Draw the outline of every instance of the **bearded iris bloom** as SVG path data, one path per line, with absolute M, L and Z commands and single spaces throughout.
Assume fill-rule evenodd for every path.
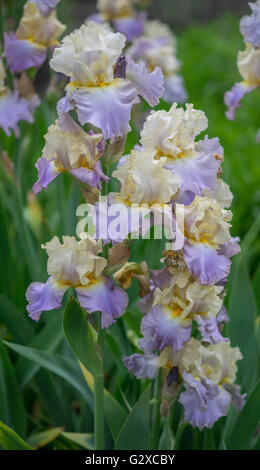
M 170 102 L 182 102 L 186 100 L 186 91 L 184 86 L 182 77 L 179 75 L 180 63 L 176 57 L 176 41 L 171 31 L 168 26 L 155 20 L 153 21 L 146 21 L 143 35 L 135 39 L 129 50 L 129 54 L 136 63 L 142 61 L 146 64 L 148 71 L 153 71 L 157 65 L 161 68 L 164 76 L 164 81 L 165 91 L 163 97 L 164 100 Z
M 171 276 L 167 286 L 161 289 L 158 286 L 153 293 L 153 300 L 151 308 L 144 316 L 141 325 L 141 332 L 144 337 L 141 344 L 145 343 L 145 352 L 148 342 L 148 338 L 152 338 L 154 349 L 161 351 L 167 346 L 171 346 L 174 352 L 179 351 L 190 338 L 192 329 L 192 320 L 197 321 L 204 340 L 212 342 L 216 342 L 224 340 L 218 329 L 217 315 L 222 310 L 223 299 L 219 296 L 223 290 L 223 286 L 215 286 L 201 285 L 192 279 L 187 269 Z M 211 329 L 210 334 L 206 334 L 207 326 L 210 322 Z
M 33 114 L 34 110 L 39 104 L 39 99 L 37 95 L 33 93 L 30 97 L 20 97 L 18 88 L 12 91 L 5 85 L 5 80 L 6 76 L 2 61 L 0 61 L 0 126 L 6 134 L 6 135 L 10 136 L 12 130 L 17 138 L 19 135 L 19 130 L 18 123 L 22 120 L 32 123 L 33 121 Z
M 52 47 L 58 45 L 57 38 L 63 33 L 65 26 L 57 20 L 55 12 L 54 10 L 47 16 L 43 16 L 34 2 L 27 2 L 24 7 L 24 13 L 16 32 L 12 32 L 5 33 L 5 49 L 4 56 L 12 73 L 20 73 L 25 70 L 34 67 L 39 68 L 45 60 L 47 56 L 47 51 L 48 47 Z
M 89 123 L 101 130 L 105 139 L 114 139 L 119 136 L 125 135 L 129 130 L 129 122 L 132 105 L 139 101 L 138 95 L 142 96 L 153 106 L 158 103 L 159 99 L 163 92 L 163 79 L 161 70 L 157 67 L 151 74 L 146 71 L 143 64 L 137 65 L 127 58 L 124 67 L 120 67 L 120 74 L 117 73 L 117 65 L 125 45 L 125 37 L 120 33 L 112 33 L 107 26 L 98 24 L 94 22 L 90 22 L 64 38 L 60 47 L 55 49 L 53 57 L 50 62 L 51 67 L 57 72 L 61 72 L 70 77 L 70 82 L 66 89 L 66 99 L 63 110 L 65 112 L 75 108 L 81 125 Z
M 47 189 L 50 182 L 54 180 L 61 172 L 69 172 L 78 180 L 93 187 L 100 189 L 102 180 L 108 182 L 108 178 L 103 173 L 99 159 L 101 156 L 99 145 L 102 139 L 102 134 L 87 133 L 79 126 L 75 122 L 68 114 L 64 114 L 59 117 L 57 121 L 49 127 L 48 132 L 45 136 L 45 145 L 43 149 L 42 156 L 38 160 L 36 164 L 38 171 L 38 179 L 33 188 L 34 193 L 40 192 L 43 188 Z
M 146 13 L 139 13 L 134 9 L 134 5 L 139 2 L 136 0 L 113 0 L 111 3 L 111 0 L 97 0 L 97 7 L 98 13 L 91 16 L 89 19 L 100 23 L 107 22 L 111 23 L 115 31 L 119 32 L 124 34 L 129 42 L 130 42 L 136 37 L 140 36 L 144 31 L 144 26 L 146 17 Z
M 235 83 L 235 84 L 231 90 L 225 93 L 224 100 L 227 107 L 226 117 L 231 120 L 235 120 L 235 112 L 237 107 L 241 106 L 241 101 L 244 96 L 255 89 L 260 87 L 260 52 L 259 48 L 260 44 L 260 0 L 255 3 L 249 3 L 252 12 L 251 16 L 246 16 L 241 19 L 240 26 L 240 30 L 243 36 L 245 44 L 245 50 L 238 53 L 237 64 L 239 72 L 243 79 L 243 81 Z
M 179 186 L 179 181 L 177 176 L 172 174 L 170 171 L 164 168 L 165 158 L 158 160 L 154 159 L 154 152 L 149 149 L 147 150 L 132 150 L 131 154 L 125 157 L 120 161 L 117 169 L 113 172 L 113 176 L 119 180 L 121 184 L 120 192 L 108 193 L 108 204 L 104 213 L 102 213 L 102 206 L 97 206 L 97 212 L 100 212 L 98 219 L 100 224 L 96 225 L 97 230 L 96 237 L 108 240 L 107 227 L 110 227 L 109 234 L 109 239 L 117 242 L 122 241 L 127 238 L 129 234 L 138 234 L 141 228 L 143 233 L 149 231 L 151 222 L 150 215 L 163 214 L 166 220 L 164 220 L 165 224 L 172 224 L 172 209 L 171 200 L 178 190 Z M 112 216 L 113 208 L 115 212 L 120 211 L 121 216 L 120 221 L 120 231 L 112 230 L 112 221 L 114 220 Z
M 185 414 L 185 421 L 197 427 L 201 430 L 206 427 L 211 428 L 220 417 L 227 415 L 229 408 L 233 404 L 240 412 L 244 404 L 245 395 L 241 395 L 239 386 L 234 383 L 236 376 L 237 369 L 236 362 L 243 358 L 238 348 L 232 348 L 229 342 L 221 342 L 214 344 L 204 345 L 199 341 L 191 338 L 177 354 L 174 354 L 172 348 L 168 347 L 163 350 L 159 356 L 155 354 L 136 354 L 124 358 L 124 362 L 126 366 L 136 377 L 153 379 L 158 375 L 160 367 L 164 369 L 170 374 L 175 368 L 177 377 L 175 377 L 177 392 L 183 384 L 186 389 L 179 395 L 179 402 L 183 405 Z
M 93 240 L 89 237 L 78 242 L 74 237 L 64 236 L 62 244 L 56 236 L 42 248 L 46 249 L 48 256 L 48 264 L 47 269 L 50 276 L 46 283 L 34 282 L 27 289 L 26 296 L 29 304 L 27 308 L 31 318 L 38 321 L 42 312 L 55 309 L 61 307 L 63 295 L 71 286 L 75 289 L 79 303 L 89 313 L 97 311 L 101 311 L 102 315 L 101 324 L 103 329 L 109 326 L 119 317 L 124 313 L 128 303 L 128 296 L 121 288 L 116 286 L 111 278 L 106 277 L 103 272 L 107 264 L 107 260 L 99 255 L 102 250 L 102 242 Z
M 192 275 L 202 284 L 215 284 L 224 280 L 229 273 L 231 262 L 229 258 L 239 252 L 240 248 L 236 240 L 232 238 L 229 231 L 232 215 L 231 211 L 222 208 L 220 204 L 214 199 L 197 196 L 189 206 L 184 206 L 184 234 L 185 240 L 183 250 L 183 257 Z
M 204 112 L 194 109 L 192 104 L 186 105 L 186 109 L 178 108 L 175 102 L 169 111 L 152 111 L 144 124 L 141 134 L 141 145 L 145 148 L 152 148 L 155 152 L 155 158 L 166 158 L 165 167 L 178 176 L 180 181 L 180 188 L 179 201 L 185 203 L 185 196 L 201 194 L 204 189 L 214 189 L 217 183 L 217 177 L 223 155 L 223 149 L 219 143 L 218 138 L 210 139 L 206 136 L 203 140 L 195 141 L 196 137 L 207 128 L 208 122 Z

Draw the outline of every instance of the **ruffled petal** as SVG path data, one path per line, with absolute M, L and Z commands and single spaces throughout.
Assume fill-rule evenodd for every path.
M 183 251 L 183 255 L 186 263 L 193 276 L 202 284 L 215 284 L 225 278 L 229 274 L 231 262 L 229 258 L 224 255 L 220 253 L 208 244 L 204 243 L 195 243 L 186 241 L 184 245 Z
M 179 177 L 181 184 L 182 189 L 193 189 L 193 191 L 197 191 L 200 193 L 203 189 L 207 188 L 212 189 L 216 186 L 217 180 L 217 176 L 218 170 L 220 166 L 220 161 L 214 158 L 212 155 L 203 152 L 195 156 L 190 157 L 185 157 L 174 160 L 172 164 L 167 163 L 166 168 L 169 169 Z
M 48 311 L 60 308 L 62 303 L 62 299 L 64 294 L 68 287 L 61 286 L 50 277 L 46 283 L 34 282 L 29 286 L 26 292 L 26 298 L 29 303 L 26 308 L 29 313 L 29 315 L 33 320 L 38 321 L 43 311 Z
M 53 161 L 48 160 L 44 157 L 40 157 L 37 161 L 35 165 L 38 171 L 38 179 L 33 186 L 33 193 L 38 194 L 43 188 L 47 190 L 48 189 L 48 185 L 58 176 L 58 172 L 56 171 L 54 166 Z
M 218 387 L 209 381 L 203 379 L 199 381 L 193 378 L 190 374 L 184 373 L 183 377 L 186 390 L 180 395 L 179 400 L 184 407 L 185 413 L 185 421 L 189 422 L 192 426 L 197 427 L 201 430 L 205 427 L 211 428 L 214 424 L 221 416 L 226 416 L 231 400 L 230 394 L 222 387 Z
M 10 32 L 4 34 L 5 40 L 5 48 L 4 57 L 6 58 L 7 64 L 10 69 L 12 73 L 20 73 L 25 70 L 29 68 L 34 67 L 39 68 L 45 60 L 47 55 L 47 49 L 46 47 L 28 40 L 19 40 L 14 32 Z
M 208 135 L 206 135 L 203 140 L 198 141 L 196 145 L 196 150 L 201 153 L 205 153 L 212 156 L 212 157 L 219 156 L 224 157 L 224 150 L 217 137 L 213 138 L 208 138 Z
M 240 393 L 241 388 L 239 385 L 233 384 L 224 384 L 224 388 L 230 393 L 232 401 L 232 403 L 236 409 L 238 413 L 240 413 L 245 403 L 246 397 L 246 392 L 245 394 L 241 394 L 241 391 Z
M 102 186 L 102 181 L 104 181 L 108 182 L 109 178 L 104 174 L 102 170 L 100 161 L 99 161 L 95 164 L 95 168 L 92 170 L 90 170 L 86 168 L 80 167 L 82 168 L 73 169 L 71 170 L 71 174 L 77 179 L 80 181 L 93 187 L 101 190 Z
M 190 339 L 192 327 L 192 323 L 191 320 L 185 319 L 175 316 L 170 308 L 162 305 L 155 305 L 150 312 L 147 313 L 143 318 L 141 325 L 141 332 L 145 338 L 155 338 L 157 342 L 157 348 L 161 351 L 167 346 L 171 346 L 175 352 L 183 348 L 184 344 Z
M 121 288 L 116 286 L 111 278 L 106 278 L 84 287 L 75 288 L 80 305 L 90 313 L 101 310 L 102 316 L 101 324 L 102 328 L 107 328 L 113 323 L 125 312 L 128 302 L 128 295 Z
M 251 86 L 244 82 L 238 82 L 240 83 L 235 83 L 235 84 L 231 90 L 225 93 L 224 97 L 224 101 L 228 109 L 225 114 L 228 119 L 233 121 L 234 119 L 235 121 L 235 114 L 236 108 L 240 107 L 242 98 L 248 93 L 255 89 L 257 87 L 255 86 Z
M 126 80 L 118 78 L 112 84 L 101 87 L 81 87 L 77 88 L 68 94 L 68 100 L 76 109 L 79 121 L 83 125 L 88 122 L 101 130 L 105 139 L 112 139 L 127 134 L 130 128 L 129 124 L 131 109 L 134 102 L 136 102 L 137 93 L 133 86 Z
M 155 378 L 158 374 L 160 366 L 159 357 L 154 355 L 142 355 L 137 353 L 127 357 L 123 357 L 123 361 L 128 370 L 138 378 L 147 378 L 151 380 Z
M 187 93 L 184 84 L 183 79 L 181 76 L 174 74 L 174 75 L 167 77 L 165 77 L 164 85 L 165 87 L 165 91 L 163 95 L 163 99 L 168 102 L 171 103 L 178 102 L 176 103 L 181 103 L 187 101 Z
M 138 347 L 146 354 L 152 354 L 157 348 L 157 342 L 156 338 L 152 338 L 151 337 L 147 338 L 141 338 L 138 342 Z
M 240 30 L 245 42 L 250 43 L 256 48 L 260 47 L 260 2 L 255 2 L 257 3 L 249 3 L 249 5 L 252 11 L 252 13 L 250 16 L 246 16 L 241 19 L 240 24 Z
M 164 79 L 162 71 L 158 66 L 152 71 L 154 72 L 149 73 L 144 62 L 136 63 L 132 60 L 130 56 L 127 56 L 127 60 L 126 77 L 132 84 L 136 89 L 139 95 L 141 95 L 148 103 L 152 107 L 157 105 L 164 91 Z
M 223 341 L 228 341 L 228 339 L 223 337 L 219 330 L 218 326 L 219 324 L 218 319 L 215 317 L 203 317 L 199 315 L 195 315 L 195 319 L 198 325 L 198 329 L 202 336 L 202 341 L 206 342 L 207 343 L 217 343 Z
M 225 244 L 221 246 L 220 252 L 227 257 L 230 258 L 234 256 L 240 252 L 241 250 L 239 243 L 240 239 L 239 237 L 232 237 L 230 241 L 226 242 Z

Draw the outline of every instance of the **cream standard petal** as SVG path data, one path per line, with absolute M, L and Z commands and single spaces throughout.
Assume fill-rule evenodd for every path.
M 43 149 L 42 156 L 48 160 L 53 160 L 57 171 L 70 171 L 71 169 L 84 168 L 93 169 L 97 159 L 97 154 L 96 145 L 101 140 L 102 134 L 87 135 L 79 126 L 77 132 L 72 133 L 59 126 L 59 119 L 57 122 L 49 127 L 48 132 L 45 136 L 45 145 Z
M 83 286 L 100 277 L 107 263 L 106 260 L 98 255 L 102 250 L 102 244 L 101 240 L 98 242 L 89 237 L 79 242 L 75 239 L 75 237 L 63 236 L 63 243 L 60 243 L 58 237 L 54 237 L 51 241 L 42 246 L 42 248 L 46 249 L 48 256 L 48 266 L 47 264 L 48 273 L 57 281 L 77 287 Z
M 169 111 L 170 112 L 163 111 L 151 112 L 147 119 L 141 132 L 141 141 L 142 145 L 155 148 L 157 152 L 157 155 L 166 156 L 169 160 L 198 154 L 195 148 L 195 137 L 207 128 L 208 122 L 204 112 L 194 109 L 192 104 L 186 105 L 186 111 L 182 108 L 177 108 L 177 104 L 175 102 Z
M 249 84 L 253 86 L 260 86 L 260 49 L 255 49 L 251 44 L 247 43 L 245 51 L 238 53 L 238 57 L 237 62 L 239 71 L 244 80 Z
M 50 62 L 50 65 L 55 71 L 63 73 L 68 76 L 79 85 L 86 85 L 105 83 L 109 83 L 113 81 L 114 77 L 114 66 L 124 47 L 126 39 L 121 33 L 114 33 L 107 28 L 106 25 L 90 22 L 86 25 L 83 25 L 62 40 L 61 47 L 55 49 L 53 57 Z
M 206 243 L 216 247 L 220 244 L 224 244 L 231 239 L 229 231 L 230 226 L 229 222 L 232 217 L 231 211 L 223 209 L 221 207 L 216 200 L 206 197 L 202 197 L 196 196 L 192 204 L 184 207 L 184 225 L 185 235 L 188 240 L 190 240 L 201 243 Z
M 162 158 L 158 160 L 154 159 L 155 153 L 154 149 L 148 149 L 141 151 L 133 150 L 129 156 L 127 156 L 125 164 L 114 171 L 113 176 L 119 179 L 121 186 L 120 196 L 123 200 L 138 204 L 147 203 L 145 204 L 151 205 L 157 203 L 168 203 L 177 191 L 179 187 L 179 181 L 177 176 L 172 174 L 170 171 L 164 168 L 166 159 Z
M 39 44 L 43 45 L 47 47 L 56 43 L 58 38 L 63 32 L 66 26 L 59 22 L 54 11 L 46 17 L 42 16 L 35 3 L 26 3 L 24 7 L 24 12 L 17 31 L 17 35 L 18 39 L 31 40 Z

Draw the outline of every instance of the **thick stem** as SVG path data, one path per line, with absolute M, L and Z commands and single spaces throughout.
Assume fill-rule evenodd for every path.
M 104 439 L 104 374 L 101 374 L 94 377 L 94 424 L 95 446 L 95 450 L 104 450 L 105 446 Z M 98 324 L 98 343 L 102 357 L 102 364 L 103 362 L 103 350 L 104 336 L 104 332 L 101 328 L 101 313 L 99 313 Z
M 95 445 L 95 450 L 104 450 L 104 378 L 103 374 L 94 377 L 94 423 Z
M 152 448 L 153 450 L 157 450 L 159 445 L 160 425 L 160 407 L 161 385 L 161 379 L 160 372 L 158 376 L 155 380 L 154 387 L 154 397 L 153 395 L 154 402 L 153 406 L 152 423 Z

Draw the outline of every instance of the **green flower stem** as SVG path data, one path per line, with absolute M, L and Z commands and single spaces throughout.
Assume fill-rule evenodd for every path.
M 95 446 L 95 450 L 104 450 L 104 378 L 103 373 L 102 375 L 98 375 L 94 377 L 94 424 Z
M 161 421 L 160 412 L 160 407 L 161 385 L 161 379 L 160 372 L 158 376 L 155 380 L 154 385 L 154 397 L 153 395 L 154 402 L 153 406 L 152 423 L 152 447 L 150 447 L 154 450 L 157 450 L 159 445 L 160 427 L 160 419 Z
M 178 450 L 180 445 L 184 429 L 186 428 L 187 424 L 188 423 L 183 422 L 183 418 L 184 414 L 183 411 L 181 414 L 179 423 L 175 437 L 174 445 L 174 449 L 177 450 Z
M 95 446 L 95 450 L 104 450 L 105 446 L 104 441 L 104 374 L 94 376 L 94 424 Z M 104 338 L 105 332 L 101 328 L 101 313 L 99 313 L 98 332 L 98 343 L 100 351 L 103 363 L 103 352 Z

